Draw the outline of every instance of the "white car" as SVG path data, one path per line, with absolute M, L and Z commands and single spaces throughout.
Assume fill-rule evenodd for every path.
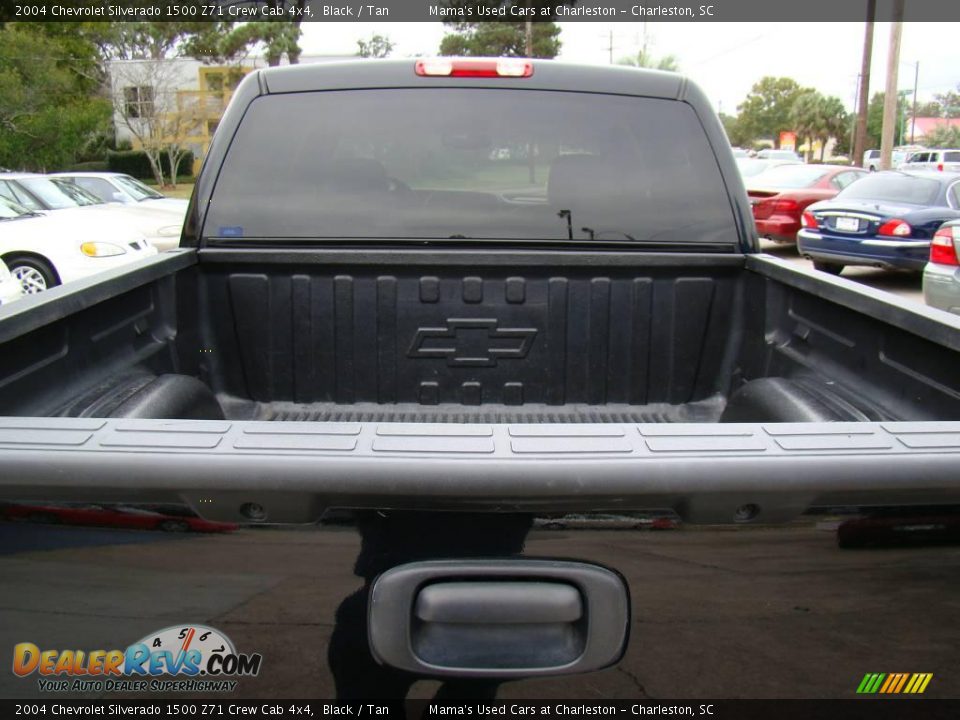
M 22 297 L 23 293 L 21 282 L 12 275 L 4 262 L 0 259 L 0 307 L 4 307 L 10 303 Z
M 126 174 L 107 172 L 63 172 L 50 175 L 50 177 L 63 177 L 78 185 L 104 202 L 115 202 L 143 207 L 159 208 L 181 213 L 181 217 L 185 216 L 188 205 L 188 200 L 167 197 L 140 181 Z
M 0 197 L 0 258 L 20 285 L 24 294 L 35 294 L 54 286 L 131 263 L 157 254 L 157 250 L 143 236 L 116 219 L 87 213 L 84 208 L 64 209 L 56 213 L 42 214 Z
M 66 178 L 24 173 L 0 174 L 0 196 L 19 204 L 33 211 L 54 213 L 73 208 L 81 208 L 90 215 L 105 216 L 122 222 L 147 238 L 150 243 L 161 250 L 178 247 L 185 214 L 185 206 L 181 209 L 162 206 L 148 207 L 134 206 L 117 203 L 105 203 Z

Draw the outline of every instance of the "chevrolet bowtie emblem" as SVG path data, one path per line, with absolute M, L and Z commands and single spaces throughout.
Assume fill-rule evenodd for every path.
M 527 356 L 537 333 L 535 328 L 500 328 L 496 319 L 463 319 L 451 318 L 446 320 L 446 327 L 423 327 L 418 329 L 408 352 L 408 358 L 419 358 L 445 359 L 449 367 L 495 367 L 500 359 L 521 359 Z

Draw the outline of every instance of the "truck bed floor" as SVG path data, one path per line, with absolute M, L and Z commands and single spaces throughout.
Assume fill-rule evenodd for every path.
M 651 423 L 718 422 L 723 408 L 723 399 L 719 397 L 683 404 L 658 403 L 645 405 L 614 404 L 600 405 L 574 404 L 558 406 L 538 404 L 515 406 L 488 404 L 477 406 L 446 404 L 431 406 L 408 403 L 385 405 L 370 403 L 343 404 L 327 403 L 300 404 L 287 402 L 258 403 L 220 396 L 220 400 L 228 419 L 296 422 L 300 421 L 458 423 L 609 423 L 626 422 Z

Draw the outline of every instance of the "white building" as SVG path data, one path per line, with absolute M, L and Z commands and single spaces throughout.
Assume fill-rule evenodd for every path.
M 194 173 L 198 170 L 221 117 L 237 85 L 250 70 L 268 66 L 263 58 L 247 58 L 228 65 L 205 64 L 193 58 L 180 57 L 162 60 L 114 60 L 109 67 L 115 134 L 117 143 L 128 142 L 135 148 L 142 147 L 145 143 L 166 144 L 176 140 L 192 152 L 194 157 Z M 299 63 L 306 64 L 352 59 L 356 56 L 302 56 Z

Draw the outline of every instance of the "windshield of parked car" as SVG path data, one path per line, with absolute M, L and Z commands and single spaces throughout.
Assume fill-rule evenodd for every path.
M 2 197 L 0 197 L 0 220 L 12 220 L 24 217 L 34 216 L 39 214 L 19 204 Z
M 726 188 L 702 127 L 689 104 L 668 100 L 560 92 L 446 88 L 336 91 L 269 96 L 253 101 L 235 135 L 213 192 L 203 232 L 207 238 L 404 238 L 638 241 L 674 246 L 735 243 L 737 234 Z M 285 130 L 290 118 L 296 118 L 296 130 Z
M 830 169 L 815 165 L 793 164 L 795 165 L 780 165 L 768 168 L 753 177 L 751 185 L 758 187 L 764 187 L 788 189 L 809 187 L 829 173 Z
M 58 209 L 97 204 L 102 203 L 99 199 L 83 190 L 71 182 L 61 179 L 54 179 L 43 177 L 29 177 L 18 180 L 26 189 L 40 200 L 47 209 Z
M 881 202 L 902 203 L 920 205 L 931 205 L 935 203 L 940 192 L 940 183 L 935 180 L 897 173 L 888 174 L 871 174 L 863 177 L 840 192 L 835 198 L 840 199 L 871 200 Z
M 791 164 L 781 160 L 762 159 L 756 158 L 737 158 L 736 162 L 742 178 L 753 177 L 774 167 L 778 167 L 782 165 Z
M 130 176 L 122 175 L 113 177 L 114 182 L 125 192 L 139 202 L 151 199 L 163 199 L 165 196 Z

